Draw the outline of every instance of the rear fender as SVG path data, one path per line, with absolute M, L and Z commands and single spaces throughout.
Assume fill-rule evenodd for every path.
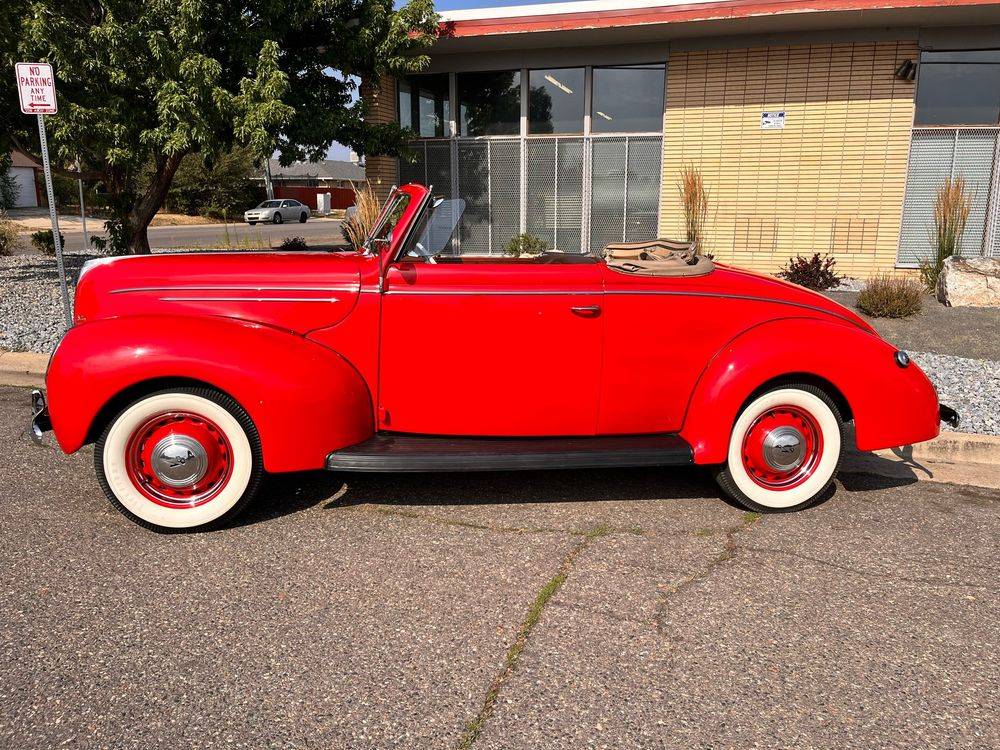
M 769 382 L 803 376 L 808 380 L 826 382 L 847 402 L 855 422 L 856 443 L 859 450 L 873 450 L 924 441 L 935 437 L 939 432 L 938 398 L 929 380 L 915 364 L 901 369 L 892 358 L 896 349 L 881 338 L 850 324 L 809 318 L 787 318 L 760 324 L 738 335 L 713 357 L 695 386 L 680 435 L 692 445 L 696 464 L 722 463 L 726 460 L 731 429 L 740 411 L 754 392 Z
M 96 418 L 120 395 L 172 379 L 201 382 L 229 394 L 248 412 L 261 437 L 265 469 L 274 472 L 321 469 L 328 452 L 369 438 L 374 430 L 372 399 L 364 381 L 351 364 L 334 351 L 287 331 L 245 321 L 214 317 L 138 316 L 96 321 L 70 329 L 53 355 L 46 378 L 48 406 L 56 439 L 64 452 L 75 452 L 92 436 Z

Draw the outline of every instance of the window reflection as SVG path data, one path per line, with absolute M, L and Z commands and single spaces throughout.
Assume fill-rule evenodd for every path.
M 585 109 L 585 72 L 583 68 L 550 69 L 531 70 L 528 75 L 529 91 L 528 110 L 529 134 L 567 134 L 582 133 Z
M 923 53 L 917 82 L 915 125 L 997 125 L 1000 121 L 1000 51 L 979 51 L 975 52 L 955 52 Z
M 621 132 L 659 132 L 662 128 L 665 67 L 663 63 L 647 65 L 631 65 L 593 68 L 593 90 L 591 120 L 591 131 L 600 133 Z
M 459 133 L 464 136 L 501 135 L 515 135 L 520 133 L 520 96 L 521 80 L 520 71 L 510 71 L 456 74 L 459 112 Z
M 447 73 L 408 76 L 399 80 L 399 120 L 402 127 L 411 128 L 422 137 L 443 137 L 448 134 L 446 125 L 450 119 L 449 77 Z

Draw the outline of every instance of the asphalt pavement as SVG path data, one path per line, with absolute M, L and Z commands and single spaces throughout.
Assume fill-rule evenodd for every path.
M 832 498 L 808 512 L 758 517 L 728 506 L 700 470 L 630 470 L 451 475 L 356 476 L 319 473 L 270 477 L 252 511 L 232 528 L 197 535 L 161 536 L 134 526 L 110 507 L 96 485 L 89 448 L 74 457 L 31 445 L 21 431 L 29 408 L 26 389 L 2 388 L 0 403 L 0 748 L 560 748 L 993 747 L 1000 732 L 1000 606 L 997 557 L 1000 535 L 1000 491 L 846 473 Z
M 147 232 L 151 248 L 211 247 L 215 248 L 228 246 L 248 248 L 279 246 L 286 237 L 296 236 L 304 237 L 309 245 L 319 245 L 345 244 L 340 231 L 340 221 L 333 219 L 310 219 L 306 223 L 288 222 L 278 225 L 268 223 L 251 226 L 245 223 L 216 224 L 150 227 Z M 63 230 L 67 251 L 84 251 L 82 231 L 68 232 Z M 87 225 L 91 235 L 95 234 L 93 229 L 104 226 L 99 221 L 91 220 Z M 102 231 L 95 233 L 106 238 L 106 233 Z

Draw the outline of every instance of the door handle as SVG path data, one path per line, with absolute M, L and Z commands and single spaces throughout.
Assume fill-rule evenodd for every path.
M 601 311 L 601 307 L 598 305 L 591 305 L 589 306 L 577 306 L 571 307 L 571 311 L 575 314 L 584 317 L 595 317 L 599 315 Z

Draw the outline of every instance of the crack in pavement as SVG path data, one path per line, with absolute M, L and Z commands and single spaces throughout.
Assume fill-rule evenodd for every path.
M 484 699 L 482 706 L 476 716 L 468 722 L 457 746 L 458 750 L 468 750 L 477 741 L 485 724 L 494 713 L 496 702 L 503 684 L 512 676 L 518 667 L 521 656 L 528 643 L 529 636 L 540 620 L 543 612 L 552 598 L 562 587 L 569 575 L 577 558 L 595 539 L 616 533 L 631 533 L 627 531 L 619 532 L 605 526 L 599 526 L 586 531 L 572 533 L 583 538 L 565 556 L 556 572 L 539 591 L 519 629 L 514 641 L 509 648 L 503 666 L 493 679 Z
M 742 523 L 726 529 L 723 549 L 701 570 L 684 578 L 672 585 L 661 591 L 659 604 L 655 616 L 656 630 L 661 633 L 666 631 L 663 623 L 666 607 L 673 596 L 695 584 L 708 578 L 720 565 L 733 559 L 738 553 L 741 548 L 736 539 L 737 534 L 748 530 L 759 522 L 761 514 L 750 512 L 746 512 Z
M 419 520 L 439 525 L 488 531 L 507 534 L 566 534 L 572 536 L 591 536 L 598 530 L 600 536 L 611 534 L 626 534 L 638 536 L 645 536 L 645 531 L 638 527 L 620 527 L 600 526 L 595 529 L 569 529 L 553 527 L 528 527 L 485 524 L 407 510 L 380 506 L 360 505 L 343 508 L 352 512 L 377 514 Z
M 996 592 L 1000 590 L 987 584 L 945 581 L 936 579 L 901 576 L 868 572 L 846 565 L 813 556 L 778 548 L 771 548 L 744 546 L 743 549 L 747 551 L 784 555 L 808 561 L 845 572 L 854 574 L 867 579 L 902 582 L 933 586 L 956 588 L 972 588 Z

